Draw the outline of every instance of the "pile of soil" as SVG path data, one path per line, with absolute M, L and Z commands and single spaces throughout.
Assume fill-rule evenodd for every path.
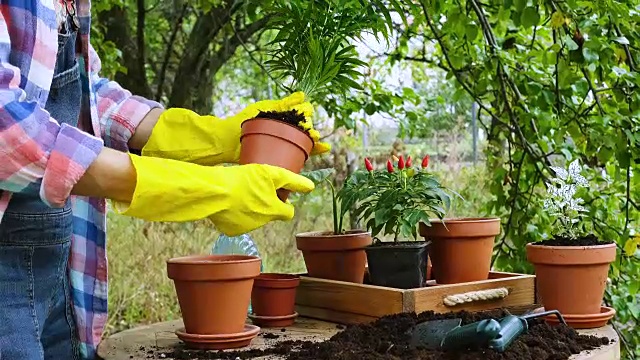
M 305 118 L 304 115 L 296 110 L 291 110 L 289 111 L 278 112 L 272 111 L 265 112 L 261 111 L 255 118 L 262 118 L 276 120 L 281 121 L 294 126 L 304 131 L 299 125 L 301 122 L 305 122 Z
M 432 312 L 426 312 L 419 315 L 413 314 L 400 314 L 384 317 L 370 324 L 353 325 L 338 333 L 329 340 L 322 342 L 284 340 L 286 337 L 272 347 L 265 350 L 227 351 L 194 351 L 180 347 L 170 352 L 156 353 L 153 358 L 188 360 L 215 359 L 249 359 L 260 356 L 277 355 L 289 360 L 396 360 L 407 359 L 438 360 L 566 360 L 572 355 L 587 350 L 591 350 L 610 343 L 610 339 L 580 335 L 574 330 L 565 326 L 551 326 L 540 320 L 531 320 L 529 331 L 517 338 L 503 354 L 489 349 L 460 349 L 454 352 L 446 352 L 412 348 L 409 344 L 411 338 L 410 333 L 415 324 L 422 321 L 459 317 L 466 324 L 489 318 L 500 318 L 509 314 L 505 311 L 498 310 L 489 312 L 479 313 L 436 314 Z
M 535 244 L 537 245 L 550 246 L 587 246 L 606 245 L 614 242 L 610 240 L 606 241 L 599 240 L 595 235 L 591 234 L 589 235 L 580 237 L 576 239 L 565 237 L 556 237 L 552 239 L 543 241 Z

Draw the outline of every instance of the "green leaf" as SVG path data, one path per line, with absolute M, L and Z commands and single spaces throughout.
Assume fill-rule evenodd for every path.
M 476 39 L 478 35 L 479 31 L 479 27 L 476 25 L 470 23 L 466 25 L 465 29 L 465 33 L 469 41 L 472 41 Z
M 583 50 L 584 59 L 588 62 L 592 63 L 595 62 L 599 60 L 599 56 L 597 52 L 594 51 L 587 47 L 586 46 Z
M 620 36 L 613 39 L 616 42 L 622 45 L 629 45 L 630 43 L 628 39 L 624 36 Z
M 567 35 L 565 35 L 564 40 L 567 47 L 570 51 L 576 50 L 580 47 L 578 45 L 572 38 Z
M 527 4 L 527 0 L 514 0 L 515 9 L 518 11 L 522 11 L 526 6 Z
M 331 168 L 326 168 L 324 169 L 313 170 L 311 171 L 305 172 L 301 172 L 301 175 L 308 178 L 313 181 L 315 185 L 319 185 L 320 184 L 326 180 L 335 173 L 335 169 Z
M 529 6 L 524 9 L 521 16 L 521 22 L 524 27 L 531 27 L 537 25 L 540 21 L 540 15 L 538 11 L 535 7 Z

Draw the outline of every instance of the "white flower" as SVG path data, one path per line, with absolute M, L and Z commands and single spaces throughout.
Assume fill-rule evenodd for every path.
M 585 177 L 580 174 L 583 168 L 577 159 L 569 164 L 568 170 L 558 167 L 550 167 L 556 174 L 556 178 L 551 178 L 547 188 L 548 197 L 544 199 L 543 206 L 550 216 L 558 217 L 560 226 L 558 230 L 558 234 L 567 234 L 574 239 L 577 235 L 574 225 L 579 223 L 583 213 L 587 211 L 583 205 L 584 201 L 580 198 L 575 198 L 578 187 L 586 187 L 589 185 Z
M 581 175 L 582 167 L 579 163 L 579 159 L 577 159 L 571 163 L 569 167 L 569 175 L 575 182 L 577 184 L 584 187 L 588 186 L 588 182 L 587 182 L 586 178 Z
M 557 167 L 551 167 L 551 169 L 555 172 L 559 179 L 563 180 L 567 180 L 569 175 L 567 171 L 565 169 Z M 554 180 L 558 180 L 556 179 L 551 179 Z

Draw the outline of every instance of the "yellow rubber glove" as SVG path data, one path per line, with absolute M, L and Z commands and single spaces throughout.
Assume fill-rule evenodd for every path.
M 137 174 L 137 183 L 131 203 L 112 202 L 113 208 L 117 213 L 150 221 L 177 222 L 192 221 L 207 218 L 211 219 L 218 230 L 227 235 L 232 236 L 243 234 L 258 228 L 273 220 L 291 220 L 294 215 L 293 205 L 281 201 L 276 194 L 276 190 L 282 188 L 295 192 L 305 193 L 314 190 L 314 185 L 311 180 L 281 168 L 267 165 L 253 164 L 238 166 L 206 166 L 166 159 L 150 157 L 142 157 L 130 154 L 131 159 Z
M 162 113 L 147 143 L 142 150 L 142 155 L 185 161 L 205 165 L 214 165 L 224 163 L 237 163 L 239 159 L 240 147 L 241 125 L 243 121 L 253 118 L 258 115 L 260 111 L 285 111 L 296 110 L 304 114 L 306 120 L 305 124 L 311 124 L 311 117 L 313 113 L 313 107 L 309 102 L 305 102 L 305 96 L 301 91 L 280 100 L 268 100 L 260 101 L 249 106 L 237 115 L 226 119 L 222 119 L 212 116 L 201 116 L 190 110 L 179 108 L 168 109 Z M 314 140 L 312 155 L 322 154 L 330 150 L 329 144 L 319 142 L 319 134 L 315 129 L 310 129 L 310 134 Z

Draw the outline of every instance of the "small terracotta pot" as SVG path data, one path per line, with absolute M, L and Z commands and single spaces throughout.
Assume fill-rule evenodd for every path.
M 302 251 L 308 275 L 312 277 L 356 283 L 363 283 L 366 264 L 367 260 L 365 248 L 372 243 L 371 233 L 360 230 L 353 230 L 340 235 L 335 235 L 331 232 L 310 232 L 296 235 L 297 248 Z
M 424 223 L 420 223 L 420 234 L 427 240 L 432 242 L 430 248 L 429 253 L 432 264 L 432 272 L 437 284 L 452 284 L 484 280 L 488 279 L 495 237 L 500 233 L 500 218 L 461 218 L 459 219 L 444 219 L 444 224 L 439 220 L 433 220 L 430 227 Z
M 299 128 L 278 120 L 255 118 L 242 122 L 241 148 L 239 164 L 266 164 L 281 167 L 296 173 L 300 173 L 313 147 L 313 140 L 308 134 Z M 278 197 L 285 202 L 290 191 L 283 189 L 278 189 Z
M 544 306 L 545 310 L 557 310 L 564 314 L 578 315 L 589 314 L 600 314 L 605 289 L 610 265 L 616 258 L 616 244 L 612 244 L 592 246 L 550 246 L 527 244 L 527 260 L 534 265 L 536 277 L 536 288 L 539 302 Z
M 204 335 L 241 333 L 244 329 L 245 322 L 254 280 L 260 273 L 261 259 L 255 256 L 233 255 L 206 255 L 174 258 L 167 261 L 167 267 L 168 277 L 173 279 L 180 306 L 186 333 Z
M 300 282 L 299 276 L 287 274 L 281 274 L 265 273 L 258 276 L 254 282 L 251 297 L 251 301 L 253 314 L 260 316 L 275 317 L 292 315 L 295 311 L 295 302 L 296 290 Z

